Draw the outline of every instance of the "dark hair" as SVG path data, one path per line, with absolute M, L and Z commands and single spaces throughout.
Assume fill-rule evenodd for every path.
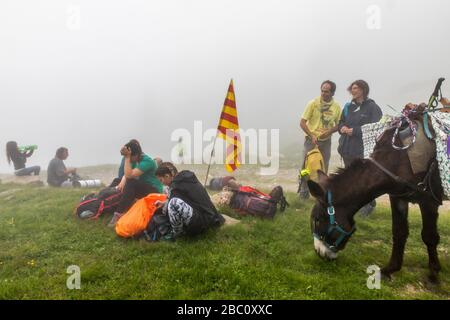
M 172 176 L 173 177 L 177 175 L 178 174 L 178 170 L 177 169 L 172 163 L 168 162 L 163 162 L 157 169 L 155 173 L 156 176 L 161 177 L 162 177 L 167 174 Z
M 142 149 L 138 141 L 136 140 L 132 140 L 126 144 L 125 147 L 129 148 L 131 152 L 131 156 L 137 156 L 141 157 L 143 152 L 142 153 Z
M 364 99 L 368 99 L 367 98 L 369 94 L 370 90 L 369 86 L 367 82 L 363 80 L 356 80 L 347 88 L 348 92 L 352 93 L 351 92 L 352 87 L 355 85 L 361 89 L 362 89 L 363 93 Z
M 20 152 L 18 149 L 18 147 L 17 142 L 13 141 L 9 141 L 6 145 L 6 152 L 8 164 L 10 164 L 12 159 L 14 159 Z
M 333 96 L 334 95 L 336 91 L 336 85 L 333 81 L 329 80 L 324 81 L 321 85 L 321 89 L 322 88 L 324 84 L 329 84 L 331 88 L 331 92 Z
M 68 150 L 66 147 L 61 147 L 57 149 L 56 154 L 55 156 L 60 159 L 61 159 L 64 153 L 69 151 Z
M 134 143 L 140 146 L 140 144 L 138 140 L 136 139 L 132 139 L 128 142 L 130 143 Z

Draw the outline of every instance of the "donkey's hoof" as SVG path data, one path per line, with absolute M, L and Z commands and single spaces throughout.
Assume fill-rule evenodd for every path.
M 427 276 L 428 283 L 432 285 L 438 285 L 439 283 L 439 278 L 437 274 L 433 274 L 433 273 Z
M 391 273 L 382 269 L 381 272 L 381 279 L 384 281 L 392 281 L 392 278 Z

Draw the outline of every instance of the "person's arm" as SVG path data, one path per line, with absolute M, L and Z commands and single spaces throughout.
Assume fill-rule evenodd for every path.
M 130 157 L 126 157 L 125 159 L 124 168 L 124 177 L 126 177 L 128 179 L 136 179 L 140 177 L 144 172 L 139 169 L 140 168 L 135 168 L 133 169 L 131 165 L 131 161 Z
M 118 171 L 118 178 L 120 178 L 121 179 L 124 175 L 124 167 L 125 159 L 126 158 L 122 157 L 120 165 Z
M 33 155 L 34 151 L 34 149 L 33 149 L 29 150 L 29 151 L 24 153 L 24 156 L 27 158 L 31 157 Z
M 133 169 L 131 165 L 131 150 L 125 147 L 122 149 L 122 153 L 125 158 L 124 167 L 124 176 L 128 179 L 137 179 L 145 172 L 138 168 Z
M 65 175 L 71 174 L 75 174 L 76 172 L 76 168 L 67 168 L 69 169 L 65 169 L 64 172 Z
M 58 163 L 55 172 L 56 176 L 61 177 L 67 177 L 70 172 L 71 174 L 71 170 L 66 168 L 63 162 L 62 161 Z
M 311 117 L 313 109 L 313 101 L 311 101 L 306 107 L 305 112 L 304 112 L 300 121 L 300 127 L 307 136 L 311 138 L 313 144 L 317 144 L 317 137 L 315 137 L 313 133 L 309 130 L 307 123 L 308 119 Z
M 325 139 L 327 138 L 336 132 L 338 132 L 339 128 L 339 125 L 336 125 L 336 126 L 328 130 L 322 134 L 321 134 L 319 138 L 321 139 Z
M 126 184 L 126 179 L 125 175 L 123 175 L 120 182 L 117 186 L 116 188 L 120 191 L 123 192 L 124 189 Z
M 312 133 L 309 129 L 307 125 L 306 120 L 302 118 L 300 122 L 300 126 L 305 133 L 306 135 L 310 137 L 313 144 L 317 144 L 317 139 Z

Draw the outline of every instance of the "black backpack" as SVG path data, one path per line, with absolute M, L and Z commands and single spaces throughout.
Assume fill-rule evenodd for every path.
M 162 237 L 170 235 L 172 229 L 168 215 L 164 215 L 162 212 L 162 208 L 158 208 L 155 212 L 150 221 L 146 229 L 142 233 L 137 236 L 137 238 L 143 238 L 150 242 L 159 241 Z
M 122 192 L 114 188 L 109 187 L 101 190 L 98 194 L 92 193 L 85 196 L 81 200 L 81 201 L 75 209 L 75 213 L 79 218 L 84 219 L 98 219 L 102 214 L 107 213 L 113 213 L 117 208 L 122 198 Z M 86 215 L 82 213 L 89 213 Z

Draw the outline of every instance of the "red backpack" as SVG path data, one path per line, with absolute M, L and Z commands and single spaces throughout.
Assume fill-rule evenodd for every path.
M 98 219 L 102 214 L 107 213 L 113 213 L 117 208 L 121 200 L 122 196 L 122 192 L 117 190 L 114 188 L 106 188 L 102 190 L 97 194 L 92 193 L 83 197 L 78 205 L 75 209 L 75 213 L 79 218 L 84 219 Z
M 280 211 L 283 212 L 288 204 L 283 194 L 283 189 L 279 186 L 273 189 L 270 195 L 264 193 L 254 188 L 247 186 L 242 186 L 239 190 L 234 192 L 230 202 L 230 207 L 241 215 L 252 215 L 264 218 L 272 219 L 275 215 L 277 210 L 277 205 L 280 204 Z

